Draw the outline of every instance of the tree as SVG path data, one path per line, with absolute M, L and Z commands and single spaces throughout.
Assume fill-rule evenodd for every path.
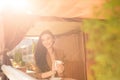
M 100 16 L 102 14 L 104 15 L 104 19 L 101 20 L 96 18 L 97 19 L 86 20 L 84 21 L 84 25 L 83 29 L 89 36 L 88 44 L 87 47 L 88 49 L 93 51 L 94 53 L 95 54 L 90 54 L 88 55 L 89 57 L 92 56 L 91 58 L 95 61 L 95 64 L 90 68 L 93 70 L 94 74 L 94 79 L 97 80 L 119 80 L 120 78 L 120 61 L 119 63 L 120 55 L 120 0 L 107 0 L 102 8 L 99 12 Z

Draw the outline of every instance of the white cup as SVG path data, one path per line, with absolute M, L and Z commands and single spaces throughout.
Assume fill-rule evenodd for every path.
M 57 70 L 57 65 L 62 64 L 63 64 L 63 62 L 59 60 L 55 60 L 55 70 Z

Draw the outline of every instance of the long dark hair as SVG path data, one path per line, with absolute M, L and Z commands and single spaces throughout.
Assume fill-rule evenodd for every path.
M 50 70 L 50 66 L 49 68 L 46 57 L 47 51 L 47 50 L 43 45 L 41 40 L 41 36 L 45 34 L 48 34 L 52 36 L 53 39 L 54 37 L 54 36 L 50 31 L 46 30 L 47 31 L 42 32 L 40 36 L 39 35 L 39 39 L 36 47 L 35 55 L 33 56 L 35 56 L 35 60 L 36 64 L 38 67 L 39 69 L 40 67 L 41 72 L 45 72 Z

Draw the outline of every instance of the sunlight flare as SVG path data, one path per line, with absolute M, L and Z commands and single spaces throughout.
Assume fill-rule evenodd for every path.
M 5 9 L 9 9 L 15 12 L 25 12 L 29 11 L 29 10 L 31 7 L 30 2 L 29 2 L 25 0 L 0 0 L 0 11 L 4 11 Z

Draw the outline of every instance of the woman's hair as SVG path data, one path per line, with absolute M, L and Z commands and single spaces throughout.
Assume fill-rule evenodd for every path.
M 50 70 L 50 66 L 49 68 L 46 57 L 47 51 L 47 50 L 43 45 L 41 39 L 42 35 L 47 34 L 51 35 L 53 39 L 54 37 L 54 35 L 49 31 L 47 30 L 45 31 L 40 34 L 38 42 L 36 48 L 35 54 L 34 57 L 35 55 L 35 60 L 36 64 L 41 71 L 41 72 L 45 72 Z

